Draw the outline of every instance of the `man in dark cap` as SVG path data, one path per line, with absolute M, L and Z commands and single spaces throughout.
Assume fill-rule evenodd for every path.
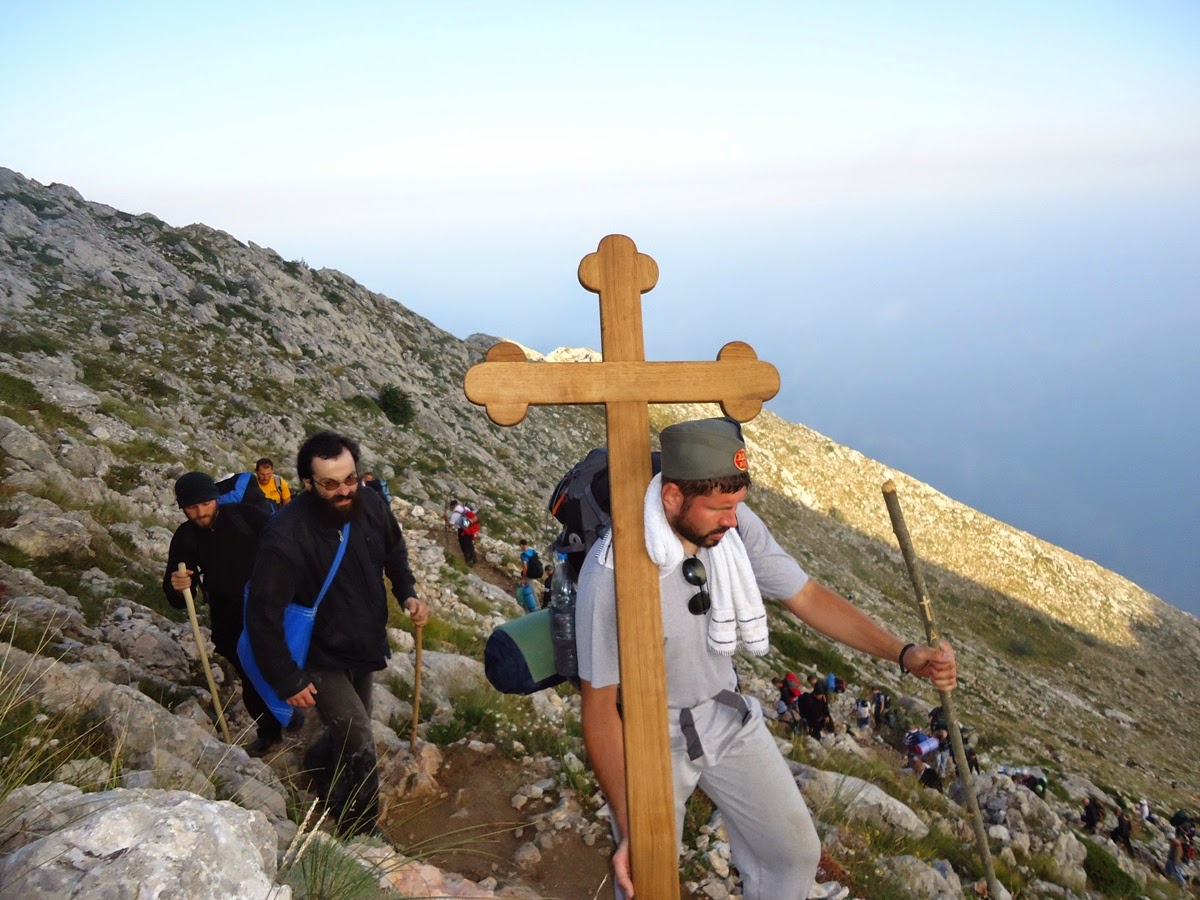
M 388 603 L 382 577 L 386 573 L 397 601 L 419 626 L 428 620 L 428 606 L 417 597 L 401 528 L 379 493 L 359 489 L 359 446 L 355 441 L 329 430 L 310 435 L 298 452 L 296 471 L 307 490 L 277 513 L 259 551 L 246 608 L 247 635 L 262 674 L 278 696 L 297 709 L 315 707 L 326 730 L 309 749 L 304 761 L 325 804 L 333 813 L 343 835 L 375 832 L 378 818 L 378 778 L 371 715 L 373 674 L 384 668 L 391 653 L 387 637 Z M 296 665 L 285 642 L 284 617 L 288 603 L 312 607 L 331 571 L 343 540 L 346 549 L 318 608 L 305 666 Z
M 170 545 L 166 572 L 163 578 L 163 591 L 169 603 L 180 610 L 186 606 L 182 591 L 199 587 L 209 605 L 212 637 L 216 651 L 236 669 L 242 681 L 243 703 L 256 722 L 257 736 L 245 749 L 252 754 L 260 754 L 281 740 L 281 727 L 243 671 L 236 649 L 243 628 L 243 598 L 245 585 L 251 574 L 260 537 L 268 518 L 266 511 L 244 504 L 218 505 L 219 490 L 213 479 L 205 473 L 195 471 L 184 474 L 176 481 L 174 489 L 177 503 L 188 520 L 175 531 Z M 181 562 L 185 564 L 186 572 L 177 571 Z
M 662 473 L 651 482 L 646 499 L 646 548 L 651 559 L 659 566 L 668 712 L 676 813 L 676 840 L 680 839 L 685 801 L 699 785 L 721 810 L 747 900 L 801 900 L 808 897 L 819 859 L 820 843 L 803 799 L 764 721 L 759 703 L 738 693 L 731 656 L 739 644 L 758 656 L 770 650 L 763 595 L 780 599 L 784 607 L 817 631 L 854 648 L 897 663 L 902 671 L 929 678 L 942 690 L 956 684 L 956 662 L 948 643 L 936 650 L 895 637 L 846 600 L 808 576 L 775 541 L 764 524 L 743 502 L 750 485 L 749 462 L 739 423 L 723 418 L 680 423 L 661 432 Z M 620 678 L 611 538 L 604 538 L 592 550 L 580 576 L 576 624 L 585 744 L 596 775 L 607 797 L 619 843 L 613 860 L 617 897 L 632 893 L 628 846 L 623 729 L 617 703 Z

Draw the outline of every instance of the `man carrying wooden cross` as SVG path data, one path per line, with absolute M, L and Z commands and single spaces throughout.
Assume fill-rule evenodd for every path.
M 902 671 L 929 678 L 938 689 L 951 690 L 956 682 L 956 655 L 946 642 L 937 649 L 902 642 L 834 592 L 810 578 L 776 542 L 760 519 L 743 503 L 750 485 L 749 465 L 739 423 L 729 417 L 680 423 L 661 431 L 662 473 L 651 481 L 645 500 L 646 551 L 659 569 L 677 846 L 681 837 L 685 803 L 699 785 L 722 812 L 746 900 L 805 900 L 814 880 L 820 853 L 820 843 L 803 799 L 764 721 L 758 702 L 739 693 L 731 656 L 739 643 L 758 656 L 769 650 L 763 595 L 780 598 L 787 609 L 819 632 L 861 651 L 898 662 Z M 622 719 L 618 708 L 619 670 L 613 558 L 610 533 L 591 553 L 580 576 L 576 625 L 585 745 L 609 804 L 620 839 L 613 860 L 617 897 L 632 896 Z

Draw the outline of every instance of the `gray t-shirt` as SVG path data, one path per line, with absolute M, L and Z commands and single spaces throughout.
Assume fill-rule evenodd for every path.
M 698 590 L 684 579 L 681 565 L 660 574 L 660 585 L 668 707 L 675 708 L 691 707 L 725 690 L 735 690 L 736 680 L 731 657 L 713 653 L 707 646 L 708 615 L 694 616 L 687 609 L 688 601 Z M 580 677 L 598 688 L 620 683 L 618 656 L 614 570 L 600 559 L 600 543 L 585 563 L 580 576 L 576 615 L 576 635 Z M 766 597 L 788 598 L 796 594 L 808 581 L 807 573 L 774 540 L 762 520 L 743 503 L 737 508 L 738 531 L 744 543 L 761 593 Z M 722 589 L 711 582 L 713 567 L 707 563 L 708 550 L 702 547 L 697 554 L 710 578 L 709 591 Z

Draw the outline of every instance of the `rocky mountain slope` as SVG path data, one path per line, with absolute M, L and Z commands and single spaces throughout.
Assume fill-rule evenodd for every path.
M 171 481 L 190 467 L 220 473 L 244 470 L 260 455 L 273 456 L 286 477 L 297 444 L 317 426 L 343 429 L 362 441 L 368 467 L 388 480 L 417 551 L 420 587 L 447 623 L 443 651 L 455 656 L 516 608 L 502 591 L 456 569 L 439 544 L 440 512 L 452 495 L 479 501 L 493 566 L 512 566 L 518 536 L 543 545 L 554 533 L 543 502 L 562 472 L 605 436 L 599 409 L 537 408 L 517 428 L 497 428 L 462 395 L 462 376 L 494 340 L 482 335 L 463 341 L 338 271 L 313 268 L 202 225 L 180 227 L 87 201 L 68 186 L 39 184 L 0 168 L 0 470 L 0 580 L 7 585 L 7 640 L 37 657 L 47 642 L 64 662 L 92 665 L 100 678 L 172 708 L 205 697 L 189 654 L 174 655 L 159 644 L 187 647 L 190 638 L 162 602 L 157 584 L 169 534 L 180 518 L 171 501 Z M 1197 805 L 1200 702 L 1191 683 L 1200 661 L 1200 623 L 1109 571 L 976 512 L 808 429 L 765 413 L 747 427 L 756 483 L 752 502 L 806 568 L 914 639 L 921 631 L 879 490 L 886 478 L 895 478 L 944 630 L 958 647 L 963 675 L 960 708 L 990 760 L 1033 764 L 1172 809 Z M 778 655 L 741 662 L 746 678 L 769 692 L 769 675 L 783 668 L 836 666 L 858 687 L 878 682 L 899 695 L 915 686 L 900 682 L 893 667 L 835 648 L 781 614 L 773 624 Z M 215 781 L 279 785 L 251 759 Z M 654 428 L 705 410 L 680 406 L 653 410 Z M 288 831 L 281 799 L 257 806 L 283 835 Z M 162 664 L 142 665 L 149 644 L 164 652 Z M 554 359 L 587 361 L 588 352 L 556 351 Z M 153 771 L 154 755 L 147 747 L 139 763 Z

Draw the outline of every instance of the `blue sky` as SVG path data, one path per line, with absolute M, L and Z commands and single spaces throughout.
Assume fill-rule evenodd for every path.
M 336 267 L 462 336 L 482 330 L 541 348 L 599 344 L 595 300 L 575 284 L 576 264 L 608 232 L 626 233 L 659 262 L 662 278 L 644 302 L 649 357 L 710 359 L 726 339 L 744 339 L 782 370 L 783 390 L 770 408 L 924 480 L 960 500 L 1121 572 L 1174 604 L 1200 614 L 1200 490 L 1193 475 L 1200 322 L 1200 7 L 1193 3 L 829 4 L 494 4 L 484 3 L 94 4 L 49 2 L 6 9 L 0 57 L 0 164 L 134 212 L 150 211 L 178 225 L 200 220 L 314 265 Z

